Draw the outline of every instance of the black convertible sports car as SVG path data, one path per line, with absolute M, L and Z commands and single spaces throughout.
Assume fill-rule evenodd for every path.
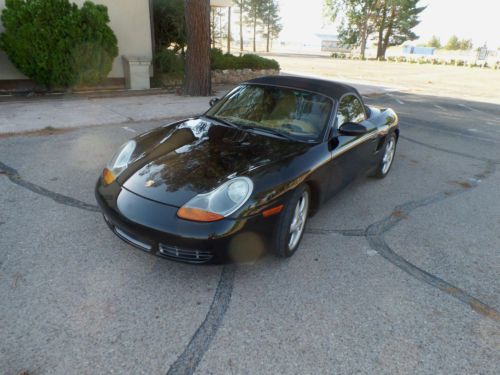
M 297 251 L 303 235 L 307 218 L 322 206 L 324 201 L 362 173 L 382 178 L 387 175 L 393 162 L 399 133 L 398 118 L 392 109 L 379 109 L 366 106 L 357 90 L 348 85 L 315 79 L 287 76 L 270 76 L 249 81 L 238 86 L 221 99 L 211 100 L 211 107 L 204 115 L 163 126 L 138 136 L 121 147 L 104 170 L 97 183 L 96 197 L 108 225 L 120 238 L 142 250 L 170 259 L 192 263 L 200 263 L 255 260 L 267 249 L 282 257 L 289 257 Z

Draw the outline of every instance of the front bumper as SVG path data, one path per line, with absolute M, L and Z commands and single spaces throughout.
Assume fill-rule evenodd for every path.
M 96 199 L 103 213 L 106 222 L 112 231 L 120 238 L 131 245 L 151 254 L 172 260 L 196 264 L 212 263 L 245 262 L 254 260 L 267 251 L 271 241 L 278 216 L 266 218 L 260 216 L 238 219 L 226 219 L 211 223 L 200 223 L 183 220 L 177 217 L 178 208 L 146 199 L 118 186 L 103 188 L 99 181 L 96 187 Z

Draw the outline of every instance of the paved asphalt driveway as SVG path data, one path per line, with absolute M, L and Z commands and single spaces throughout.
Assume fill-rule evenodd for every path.
M 400 115 L 401 133 L 396 162 L 390 175 L 383 181 L 361 178 L 332 200 L 310 221 L 300 251 L 288 261 L 269 256 L 252 266 L 191 266 L 158 259 L 126 245 L 108 230 L 94 203 L 93 188 L 98 174 L 115 149 L 136 132 L 142 132 L 160 123 L 142 123 L 81 129 L 46 137 L 25 136 L 0 139 L 0 374 L 16 374 L 25 369 L 31 374 L 193 374 L 348 374 L 355 373 L 498 374 L 500 355 L 500 172 L 500 106 L 397 93 L 369 99 L 369 103 L 396 108 Z

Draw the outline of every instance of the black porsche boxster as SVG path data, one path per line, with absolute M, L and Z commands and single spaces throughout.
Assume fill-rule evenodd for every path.
M 268 250 L 281 257 L 290 257 L 299 248 L 307 218 L 320 208 L 325 200 L 347 185 L 358 175 L 367 173 L 382 179 L 389 173 L 394 157 L 399 134 L 398 118 L 393 110 L 367 107 L 356 89 L 344 84 L 315 79 L 289 76 L 271 76 L 248 81 L 238 86 L 221 99 L 212 99 L 210 109 L 203 115 L 166 125 L 140 135 L 123 145 L 104 169 L 96 185 L 96 197 L 108 225 L 117 236 L 137 248 L 168 259 L 193 263 L 201 263 L 254 260 Z

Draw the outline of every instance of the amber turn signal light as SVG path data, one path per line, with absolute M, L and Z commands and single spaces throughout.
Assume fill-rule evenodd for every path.
M 265 218 L 275 215 L 280 214 L 284 207 L 284 205 L 280 205 L 273 208 L 263 211 L 262 214 Z
M 104 168 L 102 175 L 103 181 L 105 185 L 109 185 L 115 181 L 116 180 L 116 176 L 107 168 Z
M 222 220 L 224 216 L 214 213 L 195 208 L 185 207 L 181 207 L 177 213 L 178 217 L 187 220 L 201 222 L 212 222 Z

